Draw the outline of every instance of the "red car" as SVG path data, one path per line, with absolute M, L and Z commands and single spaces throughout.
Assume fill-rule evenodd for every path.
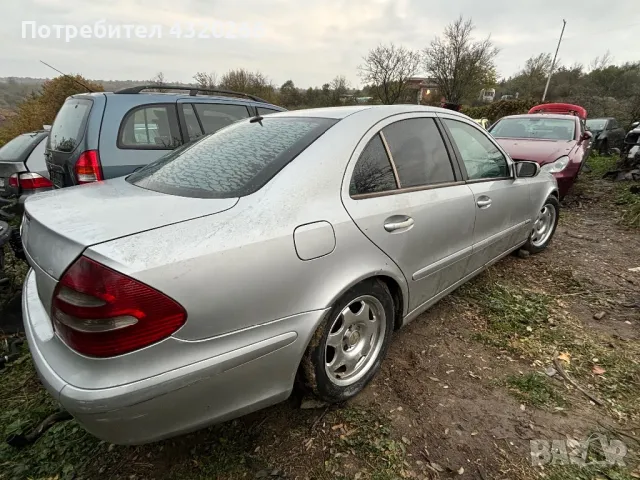
M 490 132 L 515 161 L 527 160 L 536 162 L 541 166 L 541 170 L 553 174 L 558 183 L 561 200 L 571 188 L 590 152 L 590 142 L 592 135 L 585 127 L 587 113 L 585 109 L 577 105 L 553 103 L 533 107 L 528 114 L 507 116 L 502 118 L 489 128 Z

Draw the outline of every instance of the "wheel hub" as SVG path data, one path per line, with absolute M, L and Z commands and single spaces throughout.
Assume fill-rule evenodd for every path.
M 350 347 L 354 346 L 359 342 L 360 338 L 360 333 L 356 330 L 354 330 L 348 335 L 347 342 Z

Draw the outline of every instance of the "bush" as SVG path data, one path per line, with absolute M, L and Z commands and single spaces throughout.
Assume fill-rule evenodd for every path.
M 504 100 L 496 101 L 486 105 L 475 107 L 467 107 L 463 106 L 461 112 L 472 118 L 486 118 L 492 123 L 505 116 L 519 114 L 525 114 L 534 106 L 540 103 L 532 99 L 518 99 L 514 100 Z
M 19 134 L 41 129 L 43 125 L 52 124 L 57 113 L 67 97 L 80 93 L 86 93 L 87 89 L 82 87 L 78 82 L 82 83 L 94 91 L 104 91 L 103 86 L 85 79 L 80 76 L 71 77 L 66 76 L 45 81 L 39 93 L 34 93 L 18 105 L 16 115 L 7 119 L 0 130 L 0 147 Z

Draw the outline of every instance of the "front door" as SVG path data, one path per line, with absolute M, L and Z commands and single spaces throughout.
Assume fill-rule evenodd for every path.
M 475 212 L 473 192 L 463 182 L 444 143 L 440 128 L 432 118 L 416 114 L 406 114 L 393 117 L 382 122 L 364 137 L 355 151 L 346 178 L 350 180 L 348 193 L 342 194 L 345 207 L 361 231 L 396 263 L 405 275 L 409 288 L 409 311 L 413 310 L 426 302 L 443 290 L 465 276 L 470 255 Z
M 531 227 L 530 220 L 526 218 L 530 207 L 529 188 L 526 183 L 526 179 L 517 179 L 511 164 L 493 141 L 480 129 L 471 123 L 450 117 L 443 120 L 466 170 L 469 187 L 473 193 L 475 208 L 475 226 L 473 236 L 473 253 L 468 268 L 473 271 L 484 266 L 526 239 Z

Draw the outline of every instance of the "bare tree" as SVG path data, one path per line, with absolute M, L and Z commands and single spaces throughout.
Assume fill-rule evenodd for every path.
M 522 71 L 522 74 L 530 77 L 547 77 L 550 71 L 552 64 L 552 58 L 550 53 L 541 53 L 536 56 L 533 56 L 526 60 L 525 65 Z M 558 58 L 555 65 L 560 65 L 561 63 Z
M 496 83 L 496 71 L 495 58 L 499 51 L 494 45 L 489 37 L 480 41 L 475 41 L 471 35 L 475 27 L 471 19 L 465 21 L 461 15 L 454 23 L 447 26 L 442 37 L 438 37 L 432 41 L 429 47 L 424 50 L 424 69 L 437 83 L 440 94 L 444 96 L 448 102 L 460 104 L 465 96 L 475 98 L 482 87 Z
M 159 87 L 164 86 L 167 84 L 163 72 L 159 71 L 150 81 L 150 83 Z M 161 88 L 156 88 L 155 91 L 161 92 L 165 92 L 169 90 Z
M 216 89 L 217 77 L 216 73 L 197 72 L 193 77 L 196 83 L 200 88 L 207 89 Z
M 609 50 L 608 50 L 601 56 L 597 56 L 590 62 L 589 66 L 589 70 L 592 71 L 598 70 L 602 70 L 609 66 L 613 64 L 614 59 Z
M 268 78 L 260 72 L 252 72 L 242 68 L 234 70 L 230 70 L 222 76 L 219 85 L 220 88 L 257 95 L 269 101 L 276 101 L 276 88 Z
M 364 63 L 358 67 L 359 75 L 365 83 L 369 84 L 371 93 L 384 104 L 393 104 L 405 97 L 407 90 L 407 80 L 417 73 L 420 63 L 420 53 L 392 43 L 388 45 L 380 45 L 373 49 L 363 58 Z
M 341 97 L 347 94 L 349 87 L 349 83 L 344 75 L 337 75 L 330 83 L 330 87 L 332 94 L 332 105 L 339 105 Z

